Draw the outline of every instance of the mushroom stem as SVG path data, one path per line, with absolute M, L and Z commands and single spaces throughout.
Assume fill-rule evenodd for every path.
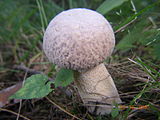
M 81 72 L 75 81 L 76 84 L 81 98 L 83 102 L 87 107 L 89 111 L 89 112 L 93 113 L 97 115 L 101 115 L 108 114 L 110 113 L 115 103 L 121 103 L 121 100 L 119 96 L 118 92 L 111 76 L 108 72 L 104 64 L 103 63 L 85 72 Z M 97 103 L 102 105 L 97 105 L 93 103 Z

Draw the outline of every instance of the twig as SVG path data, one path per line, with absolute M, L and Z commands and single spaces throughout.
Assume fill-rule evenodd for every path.
M 32 69 L 29 68 L 24 65 L 15 65 L 14 64 L 13 69 L 19 70 L 23 70 L 21 71 L 27 72 L 31 74 L 45 74 L 43 72 Z M 48 80 L 53 81 L 55 80 L 51 78 L 47 78 L 49 79 Z
M 23 118 L 27 120 L 32 120 L 28 118 L 13 111 L 2 108 L 0 108 L 1 111 L 3 111 L 11 113 L 18 116 L 18 115 Z
M 70 116 L 73 116 L 71 117 L 78 119 L 76 120 L 81 120 L 81 119 L 74 115 L 73 115 L 67 111 L 63 108 L 58 105 L 47 97 L 45 97 L 47 100 L 57 107 L 64 112 Z
M 35 69 L 31 69 L 27 67 L 24 65 L 15 65 L 14 64 L 13 69 L 19 70 L 23 70 L 21 71 L 27 72 L 33 74 L 45 74 L 43 72 L 34 70 Z
M 21 98 L 20 103 L 18 113 L 16 120 L 19 120 L 21 110 L 22 106 L 22 100 Z M 24 83 L 28 73 L 28 71 L 26 71 L 23 79 L 22 86 L 23 88 L 24 84 Z

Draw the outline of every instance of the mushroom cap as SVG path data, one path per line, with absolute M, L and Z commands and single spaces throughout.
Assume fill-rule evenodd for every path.
M 45 53 L 49 60 L 60 67 L 81 71 L 86 70 L 95 66 L 99 64 L 104 61 L 106 57 L 110 56 L 112 52 L 115 45 L 115 38 L 114 33 L 110 24 L 109 23 L 102 15 L 95 11 L 83 8 L 74 8 L 76 9 L 72 9 L 64 11 L 60 13 L 52 19 L 47 28 L 44 35 L 43 42 L 43 48 Z

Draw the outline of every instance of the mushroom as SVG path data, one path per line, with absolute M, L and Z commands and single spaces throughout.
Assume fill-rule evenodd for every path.
M 103 62 L 107 57 L 111 55 L 115 45 L 115 38 L 114 33 L 110 24 L 102 15 L 95 11 L 89 9 L 81 8 L 75 8 L 73 9 L 67 10 L 60 13 L 52 19 L 47 28 L 44 35 L 43 42 L 43 48 L 46 55 L 50 61 L 62 68 L 72 69 L 78 71 L 78 75 L 74 81 L 78 89 L 78 91 L 83 102 L 87 107 L 90 113 L 99 114 L 103 115 L 107 113 L 108 114 L 110 113 L 115 103 L 122 103 L 115 85 Z M 93 103 L 104 103 L 101 105 L 96 105 Z

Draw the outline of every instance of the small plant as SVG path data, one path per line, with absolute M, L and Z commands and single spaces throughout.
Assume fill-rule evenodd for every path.
M 65 69 L 61 69 L 58 73 L 56 78 L 55 81 L 49 81 L 47 76 L 42 74 L 40 74 L 32 75 L 32 76 L 27 78 L 25 81 L 23 86 L 20 90 L 10 97 L 10 99 L 26 99 L 41 98 L 46 96 L 55 89 L 51 88 L 51 84 L 53 84 L 56 86 L 54 87 L 62 86 L 64 87 L 70 84 L 73 80 L 73 71 L 71 70 Z
M 40 74 L 36 74 L 38 75 L 33 75 L 25 80 L 23 87 L 13 95 L 9 98 L 12 99 L 26 99 L 41 98 L 47 95 L 53 90 L 50 85 L 54 82 L 48 81 L 48 77 L 44 75 Z

